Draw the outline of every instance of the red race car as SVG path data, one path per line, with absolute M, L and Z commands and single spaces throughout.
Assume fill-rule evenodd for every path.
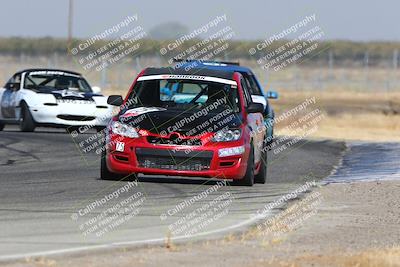
M 252 102 L 251 96 L 242 75 L 236 72 L 201 69 L 186 70 L 170 68 L 147 68 L 141 72 L 133 83 L 125 99 L 118 95 L 109 96 L 108 103 L 120 107 L 120 112 L 110 122 L 107 128 L 101 162 L 101 179 L 120 179 L 131 174 L 139 174 L 205 177 L 225 179 L 232 179 L 234 184 L 251 186 L 255 183 L 265 183 L 267 174 L 267 152 L 264 145 L 266 133 L 263 114 L 264 108 L 262 104 Z

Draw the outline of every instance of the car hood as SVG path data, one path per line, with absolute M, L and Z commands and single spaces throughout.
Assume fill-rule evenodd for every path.
M 46 94 L 52 94 L 57 100 L 61 99 L 66 100 L 83 100 L 94 101 L 93 98 L 95 96 L 101 96 L 103 95 L 93 93 L 91 92 L 83 93 L 85 92 L 78 92 L 71 90 L 58 90 L 57 89 L 50 91 L 45 91 L 39 92 L 37 93 Z
M 186 135 L 199 135 L 205 132 L 215 132 L 224 128 L 239 128 L 242 123 L 242 117 L 241 113 L 234 113 L 229 110 L 224 110 L 220 112 L 204 112 L 204 110 L 186 110 L 169 109 L 154 107 L 138 107 L 140 108 L 129 109 L 125 111 L 122 111 L 118 118 L 119 121 L 123 123 L 128 124 L 136 128 L 142 129 L 157 134 L 166 134 L 174 132 L 180 133 Z

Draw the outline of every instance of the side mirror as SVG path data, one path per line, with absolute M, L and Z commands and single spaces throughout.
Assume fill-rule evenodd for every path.
M 122 96 L 118 95 L 110 95 L 107 100 L 107 103 L 110 105 L 117 106 L 121 106 L 123 104 L 123 100 Z
M 269 99 L 278 99 L 278 93 L 274 91 L 267 91 L 267 93 L 266 97 Z
M 5 86 L 7 87 L 5 88 L 11 90 L 16 91 L 20 89 L 20 83 L 9 83 Z
M 92 88 L 92 92 L 97 94 L 101 93 L 101 88 L 97 86 L 93 86 Z
M 250 113 L 263 113 L 265 108 L 264 108 L 263 104 L 259 103 L 254 103 L 254 102 L 250 104 L 247 108 L 247 112 Z

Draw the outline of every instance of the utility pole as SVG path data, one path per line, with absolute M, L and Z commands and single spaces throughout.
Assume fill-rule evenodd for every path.
M 73 0 L 69 0 L 68 18 L 68 46 L 70 46 L 72 41 L 72 36 L 73 18 Z
M 369 66 L 369 51 L 366 51 L 364 57 L 364 62 L 365 76 L 365 80 L 366 88 L 370 89 L 370 83 L 368 83 Z
M 393 69 L 395 69 L 396 70 L 398 66 L 398 57 L 399 53 L 398 49 L 395 49 L 393 52 Z
M 396 48 L 393 52 L 393 60 L 392 58 L 393 62 L 392 61 L 393 65 L 393 82 L 395 85 L 396 87 L 397 83 L 397 72 L 398 66 L 399 54 L 399 50 L 397 49 Z
M 329 71 L 328 75 L 329 79 L 332 79 L 333 77 L 333 54 L 332 49 L 329 49 L 328 60 Z

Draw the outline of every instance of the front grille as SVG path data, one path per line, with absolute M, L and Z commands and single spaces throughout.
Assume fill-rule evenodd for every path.
M 193 146 L 200 146 L 202 145 L 201 140 L 196 138 L 192 139 L 172 138 L 166 138 L 160 137 L 148 136 L 147 139 L 148 142 L 152 144 L 171 145 Z
M 91 121 L 95 119 L 95 117 L 93 116 L 86 116 L 70 115 L 57 115 L 57 118 L 70 121 Z
M 190 171 L 200 171 L 209 169 L 213 153 L 212 151 L 207 151 L 195 152 L 193 151 L 185 153 L 184 151 L 161 150 L 157 150 L 141 148 L 136 148 L 136 154 L 139 166 L 145 168 L 163 169 L 167 170 Z

